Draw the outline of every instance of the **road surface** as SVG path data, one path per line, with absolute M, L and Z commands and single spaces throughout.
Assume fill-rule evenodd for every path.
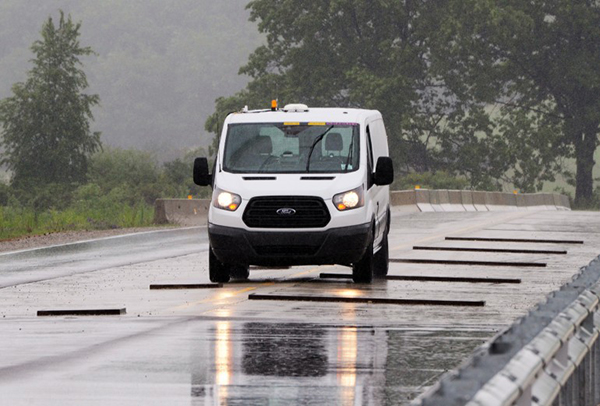
M 394 211 L 390 236 L 390 276 L 366 286 L 349 281 L 350 268 L 340 266 L 294 267 L 283 269 L 251 269 L 250 280 L 194 289 L 150 289 L 151 285 L 209 284 L 207 266 L 207 236 L 205 227 L 157 231 L 0 255 L 0 404 L 21 405 L 214 405 L 251 405 L 326 404 L 355 405 L 406 404 L 448 370 L 454 368 L 477 347 L 502 330 L 600 254 L 600 214 L 591 212 L 545 211 L 413 213 Z M 122 314 L 37 316 L 39 311 L 67 311 L 112 310 Z M 470 238 L 449 240 L 445 237 Z

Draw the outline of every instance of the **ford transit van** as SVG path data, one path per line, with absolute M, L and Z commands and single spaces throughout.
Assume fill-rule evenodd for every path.
M 339 264 L 351 267 L 354 282 L 369 283 L 374 277 L 387 275 L 388 266 L 388 234 L 390 227 L 390 210 L 389 185 L 393 180 L 393 167 L 388 151 L 388 143 L 382 116 L 378 111 L 346 108 L 311 108 L 302 104 L 292 104 L 281 109 L 247 110 L 230 114 L 225 120 L 215 161 L 210 174 L 207 158 L 196 158 L 194 165 L 195 184 L 213 187 L 212 200 L 208 215 L 209 255 L 209 277 L 212 282 L 226 282 L 233 278 L 248 278 L 250 265 L 278 266 Z

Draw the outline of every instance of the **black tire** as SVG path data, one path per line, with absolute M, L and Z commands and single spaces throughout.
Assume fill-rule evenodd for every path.
M 230 276 L 232 279 L 241 280 L 247 280 L 249 277 L 249 268 L 246 264 L 246 266 L 240 265 L 232 265 L 229 272 Z
M 230 281 L 230 267 L 220 262 L 215 255 L 211 247 L 209 247 L 209 278 L 211 282 L 218 283 L 224 283 Z
M 373 241 L 371 241 L 362 257 L 359 261 L 353 264 L 352 269 L 352 278 L 355 283 L 371 283 L 373 278 L 374 257 L 373 252 Z
M 388 237 L 387 232 L 384 236 L 381 247 L 378 252 L 374 254 L 374 260 L 373 273 L 375 277 L 384 277 L 388 274 L 389 264 L 389 256 Z

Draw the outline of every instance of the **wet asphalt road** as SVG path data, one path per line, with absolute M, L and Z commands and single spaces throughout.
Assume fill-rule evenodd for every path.
M 160 259 L 175 257 L 199 252 L 201 249 L 206 250 L 208 238 L 206 233 L 200 233 L 196 227 L 176 230 L 165 230 L 121 236 L 110 237 L 102 239 L 43 248 L 26 250 L 14 253 L 0 253 L 0 288 L 72 275 L 135 264 Z
M 583 212 L 394 213 L 390 242 L 390 257 L 403 262 L 390 263 L 390 275 L 406 280 L 378 280 L 370 285 L 356 285 L 338 275 L 349 274 L 351 269 L 337 266 L 278 269 L 252 269 L 249 281 L 231 283 L 217 289 L 150 290 L 149 285 L 159 283 L 208 283 L 206 228 L 161 231 L 0 255 L 0 404 L 113 405 L 253 405 L 326 404 L 355 405 L 406 404 L 433 383 L 442 373 L 457 366 L 471 352 L 558 287 L 600 253 L 599 213 Z M 52 309 L 94 309 L 126 308 L 125 315 L 37 317 L 37 311 Z M 292 300 L 298 298 L 355 298 L 435 300 L 423 305 L 364 303 L 310 302 Z M 448 236 L 563 240 L 562 243 L 459 241 L 444 240 Z M 451 305 L 453 301 L 486 301 L 484 306 Z M 290 300 L 248 300 L 251 294 L 258 294 Z M 480 278 L 512 279 L 513 283 L 490 283 Z M 413 246 L 433 247 L 444 250 L 413 250 Z M 440 277 L 469 278 L 456 281 L 439 281 Z M 484 252 L 487 247 L 512 252 Z M 338 274 L 332 278 L 319 278 L 321 273 Z M 437 259 L 447 263 L 421 263 Z

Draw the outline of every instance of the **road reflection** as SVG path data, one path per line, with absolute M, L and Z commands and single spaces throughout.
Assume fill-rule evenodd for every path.
M 338 333 L 338 346 L 337 350 L 339 370 L 337 374 L 338 382 L 341 388 L 340 399 L 342 405 L 354 405 L 356 379 L 357 343 L 357 327 L 343 327 Z
M 230 339 L 231 323 L 228 321 L 218 321 L 216 326 L 215 341 L 215 368 L 216 372 L 215 377 L 215 383 L 218 389 L 218 399 L 227 399 L 228 395 L 227 390 L 227 385 L 231 384 L 232 362 L 232 343 Z
M 352 323 L 361 309 L 349 303 L 336 310 L 340 320 L 345 320 L 346 325 L 324 325 L 305 323 L 268 323 L 259 321 L 245 322 L 231 319 L 231 313 L 224 309 L 220 315 L 225 319 L 199 320 L 190 324 L 191 350 L 190 364 L 192 405 L 330 405 L 352 406 L 389 404 L 406 405 L 445 371 L 453 368 L 468 354 L 485 340 L 489 333 L 470 330 L 409 329 L 382 327 L 357 326 Z
M 354 327 L 321 326 L 303 323 L 282 323 L 278 324 L 257 322 L 237 323 L 227 320 L 219 320 L 203 331 L 195 331 L 199 338 L 193 347 L 192 362 L 192 396 L 194 405 L 271 404 L 328 404 L 351 405 L 371 404 L 372 390 L 366 390 L 372 383 L 382 385 L 385 357 L 374 358 L 374 354 L 386 353 L 371 346 L 386 346 L 386 334 L 373 340 L 373 330 Z

